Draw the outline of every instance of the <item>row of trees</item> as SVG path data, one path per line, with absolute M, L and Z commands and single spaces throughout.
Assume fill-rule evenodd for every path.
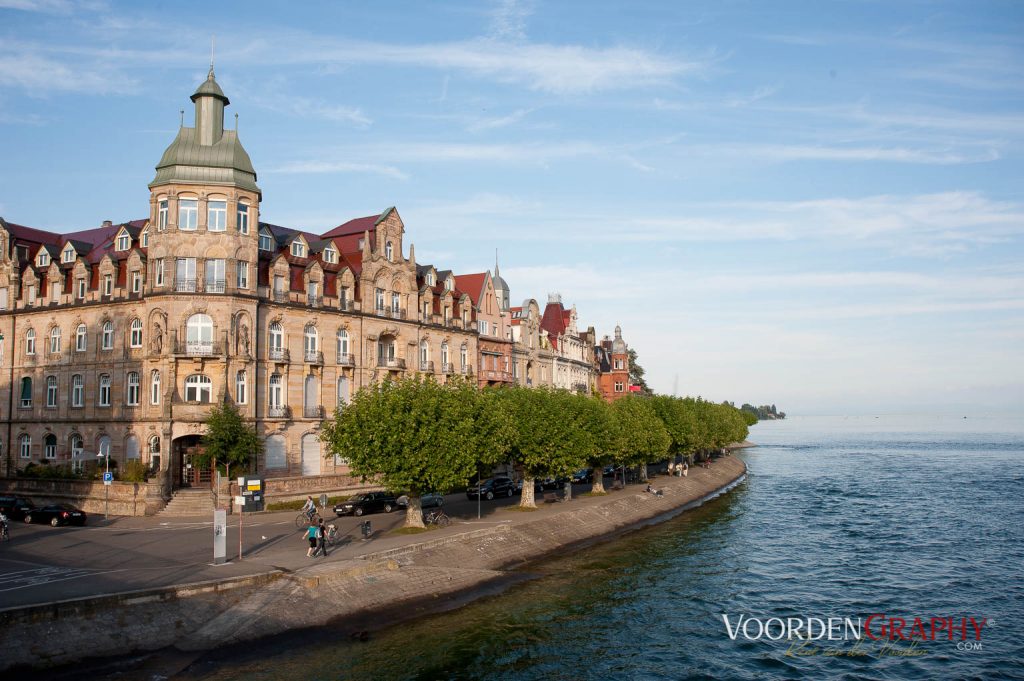
M 598 398 L 547 388 L 504 387 L 479 389 L 467 380 L 439 384 L 431 378 L 412 377 L 368 386 L 359 391 L 349 405 L 324 422 L 320 438 L 326 445 L 326 455 L 347 458 L 352 472 L 365 480 L 372 478 L 394 491 L 407 493 L 410 497 L 406 526 L 423 526 L 419 497 L 428 492 L 446 493 L 502 463 L 509 463 L 524 476 L 521 506 L 534 507 L 534 479 L 567 476 L 585 467 L 593 468 L 594 492 L 602 492 L 602 472 L 604 465 L 641 466 L 674 454 L 691 456 L 746 438 L 747 425 L 736 408 L 689 398 L 627 396 L 609 404 Z

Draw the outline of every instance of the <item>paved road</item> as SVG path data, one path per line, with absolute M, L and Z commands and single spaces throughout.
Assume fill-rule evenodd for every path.
M 238 515 L 228 517 L 227 550 L 229 563 L 213 565 L 213 518 L 112 518 L 105 522 L 101 515 L 91 515 L 87 527 L 56 527 L 11 523 L 11 541 L 0 543 L 0 609 L 62 600 L 266 572 L 273 569 L 295 570 L 311 563 L 305 554 L 308 545 L 294 523 L 296 511 L 247 515 L 243 520 L 243 560 L 238 561 Z M 402 526 L 405 513 L 373 514 L 358 518 L 348 517 L 334 518 L 330 511 L 329 519 L 348 540 L 324 560 L 331 561 L 401 545 L 410 541 L 408 535 L 387 536 L 387 531 Z M 496 513 L 499 507 L 520 503 L 518 497 L 481 502 L 482 517 L 477 520 L 477 502 L 461 495 L 446 496 L 445 508 L 455 522 L 449 531 L 463 531 L 470 525 L 492 526 L 509 520 L 508 514 Z M 369 541 L 361 541 L 358 526 L 364 519 L 372 522 L 373 536 Z M 574 495 L 590 490 L 588 485 L 575 485 Z

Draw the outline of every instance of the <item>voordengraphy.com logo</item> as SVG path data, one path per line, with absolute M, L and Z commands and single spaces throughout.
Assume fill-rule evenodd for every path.
M 854 641 L 911 642 L 944 641 L 974 642 L 979 650 L 984 628 L 989 622 L 988 618 L 972 616 L 941 617 L 897 616 L 876 613 L 865 617 L 759 617 L 721 615 L 728 635 L 733 641 L 741 638 L 753 641 L 766 639 L 773 641 Z

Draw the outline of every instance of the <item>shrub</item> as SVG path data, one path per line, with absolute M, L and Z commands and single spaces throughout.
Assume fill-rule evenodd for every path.
M 118 480 L 128 482 L 145 482 L 147 478 L 148 469 L 139 459 L 133 459 L 126 462 L 123 468 L 118 475 Z

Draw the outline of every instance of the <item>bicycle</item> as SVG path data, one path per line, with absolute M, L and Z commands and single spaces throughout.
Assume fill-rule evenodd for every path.
M 10 541 L 10 539 L 8 523 L 5 520 L 0 526 L 0 540 L 5 541 Z
M 444 511 L 439 508 L 429 512 L 424 515 L 424 521 L 425 525 L 435 525 L 439 527 L 448 527 L 451 523 L 451 519 Z
M 319 524 L 323 518 L 318 512 L 314 511 L 310 513 L 303 511 L 295 517 L 295 525 L 297 529 L 306 529 L 311 523 L 319 525 Z
M 342 543 L 342 536 L 334 524 L 330 524 L 325 527 L 327 527 L 327 531 L 325 539 L 325 543 L 329 546 L 334 546 Z

